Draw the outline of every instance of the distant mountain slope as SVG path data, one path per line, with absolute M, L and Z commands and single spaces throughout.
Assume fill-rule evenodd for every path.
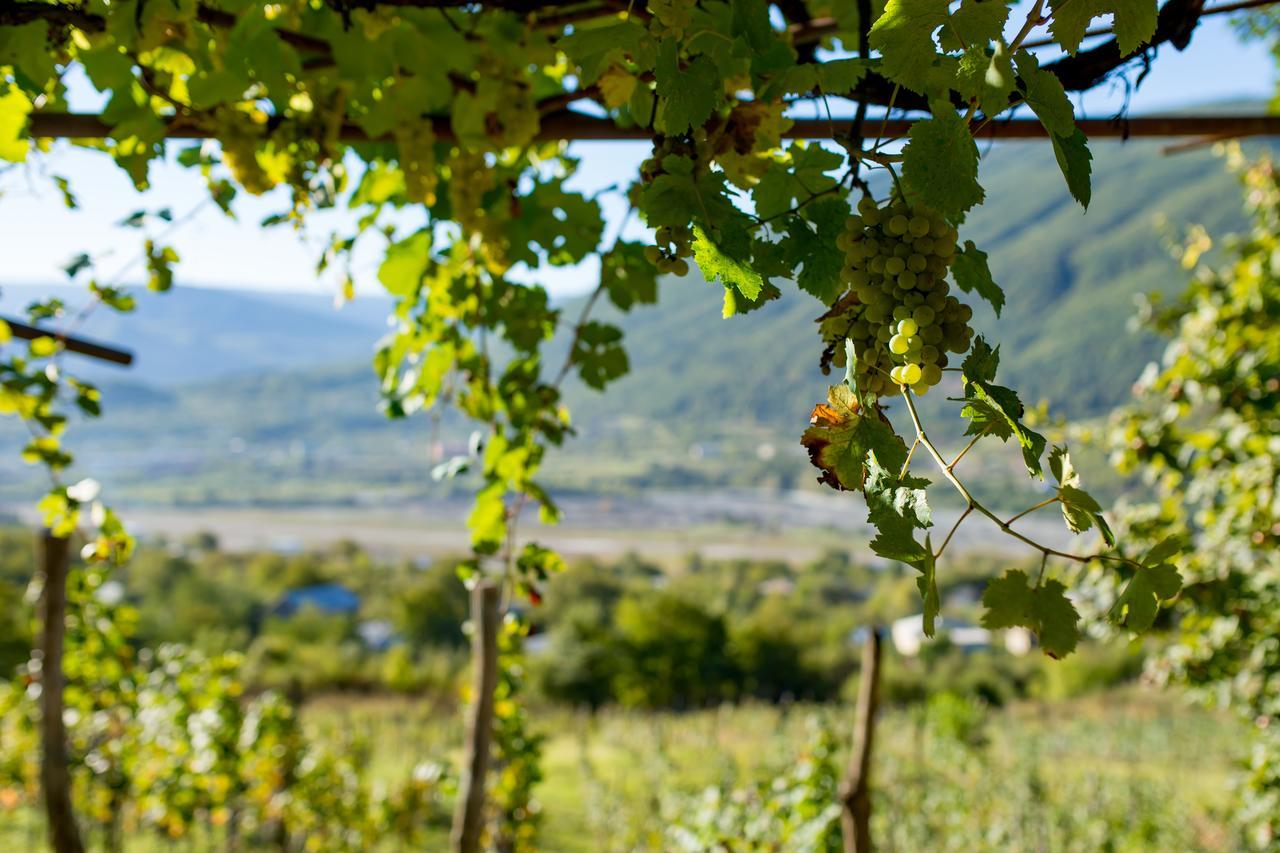
M 168 386 L 223 378 L 245 373 L 272 372 L 361 359 L 372 353 L 373 343 L 385 327 L 387 300 L 367 299 L 334 311 L 330 299 L 322 295 L 279 294 L 245 291 L 177 287 L 166 295 L 138 291 L 139 310 L 125 316 L 100 308 L 92 312 L 78 333 L 131 350 L 137 358 L 129 372 L 82 362 L 78 366 L 81 372 L 100 380 Z M 6 285 L 0 292 L 0 313 L 18 317 L 32 300 L 57 295 L 73 309 L 85 303 L 85 291 L 78 287 L 41 288 Z
M 136 497 L 192 501 L 329 500 L 349 498 L 363 490 L 421 491 L 428 462 L 426 420 L 393 427 L 382 418 L 367 354 L 382 330 L 386 301 L 362 300 L 335 314 L 325 299 L 182 289 L 161 298 L 150 298 L 135 317 L 96 317 L 90 332 L 135 348 L 140 364 L 107 400 L 108 416 L 76 439 L 96 472 L 114 477 Z M 1059 414 L 1097 415 L 1124 399 L 1133 380 L 1157 351 L 1155 342 L 1127 330 L 1138 292 L 1179 292 L 1187 279 L 1162 246 L 1159 218 L 1178 231 L 1199 222 L 1218 235 L 1243 224 L 1238 186 L 1219 160 L 1203 150 L 1165 158 L 1154 143 L 1096 143 L 1093 202 L 1087 216 L 1069 199 L 1049 149 L 1032 143 L 996 148 L 983 163 L 990 202 L 974 214 L 961 233 L 985 249 L 1009 300 L 1000 319 L 979 304 L 975 324 L 1003 342 L 1003 377 L 1030 401 L 1048 399 Z M 809 479 L 795 437 L 829 380 L 816 369 L 819 348 L 812 319 L 823 310 L 812 298 L 789 289 L 782 300 L 748 316 L 719 321 L 722 289 L 693 277 L 663 282 L 661 304 L 615 319 L 626 327 L 632 372 L 605 396 L 572 385 L 566 390 L 582 440 L 557 459 L 556 478 L 576 488 L 792 483 Z M 446 417 L 442 435 L 455 441 L 464 427 Z M 10 456 L 0 459 L 0 485 L 12 473 Z

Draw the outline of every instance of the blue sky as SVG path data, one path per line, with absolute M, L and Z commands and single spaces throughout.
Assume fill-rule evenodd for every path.
M 0 285 L 65 282 L 60 267 L 83 250 L 103 259 L 100 268 L 104 281 L 120 270 L 122 284 L 138 281 L 139 232 L 114 225 L 137 209 L 168 207 L 178 216 L 198 205 L 205 194 L 200 176 L 168 163 L 152 167 L 152 190 L 141 195 L 106 157 L 59 143 L 49 155 L 30 158 L 29 165 L 10 172 L 0 182 L 0 215 L 4 221 L 0 245 L 5 263 Z M 279 192 L 260 198 L 243 197 L 237 205 L 238 219 L 233 222 L 209 205 L 170 238 L 182 259 L 176 276 L 179 286 L 254 288 L 333 294 L 334 280 L 317 280 L 313 266 L 328 229 L 322 216 L 309 236 L 281 228 L 263 230 L 257 226 L 263 217 L 286 208 L 286 196 Z M 1187 52 L 1164 49 L 1131 104 L 1133 114 L 1167 111 L 1226 99 L 1270 97 L 1275 87 L 1275 63 L 1263 44 L 1240 44 L 1224 16 L 1204 20 Z M 633 174 L 648 150 L 644 143 L 583 143 L 571 147 L 584 163 L 574 185 L 587 192 L 617 183 L 620 175 Z M 580 268 L 548 271 L 542 279 L 555 295 L 569 295 L 593 285 L 596 269 L 589 263 Z M 1104 118 L 1116 112 L 1124 97 L 1118 85 L 1093 92 L 1076 103 L 1079 114 Z M 357 283 L 362 291 L 376 289 L 377 250 L 371 241 L 369 251 L 356 259 Z M 46 176 L 51 173 L 68 177 L 81 205 L 77 211 L 67 211 Z M 1017 156 L 1017 144 L 995 148 L 990 156 Z M 611 233 L 622 208 L 620 203 L 607 209 Z

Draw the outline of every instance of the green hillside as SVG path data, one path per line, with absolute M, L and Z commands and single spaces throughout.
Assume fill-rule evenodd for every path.
M 1036 144 L 1012 144 L 991 150 L 984 165 L 991 202 L 979 209 L 961 231 L 987 251 L 1008 303 L 998 321 L 986 305 L 977 306 L 975 324 L 1004 343 L 1004 376 L 1029 401 L 1050 400 L 1054 412 L 1080 418 L 1100 414 L 1124 399 L 1132 382 L 1156 352 L 1155 343 L 1128 330 L 1136 293 L 1181 290 L 1186 277 L 1164 249 L 1160 220 L 1179 232 L 1195 222 L 1220 235 L 1243 222 L 1236 182 L 1206 150 L 1165 157 L 1153 143 L 1095 144 L 1095 196 L 1087 216 L 1068 198 L 1051 151 Z M 347 500 L 365 491 L 421 493 L 428 459 L 428 423 L 389 424 L 377 410 L 373 374 L 363 358 L 332 366 L 336 326 L 323 312 L 289 311 L 289 357 L 275 363 L 242 345 L 236 348 L 238 376 L 160 390 L 135 383 L 108 397 L 108 416 L 76 439 L 89 466 L 135 498 L 200 502 Z M 663 282 L 661 303 L 616 320 L 626 327 L 633 372 L 605 397 L 575 386 L 566 390 L 581 436 L 549 473 L 562 488 L 594 490 L 725 485 L 790 487 L 811 480 L 796 438 L 829 381 L 816 368 L 820 348 L 812 319 L 823 310 L 811 297 L 793 290 L 760 312 L 723 321 L 714 334 L 706 334 L 705 316 L 720 313 L 722 290 L 693 277 Z M 180 316 L 191 326 L 172 333 L 221 355 L 245 330 L 218 325 L 218 318 L 245 316 L 260 297 L 209 291 Z M 341 330 L 339 350 L 356 348 L 358 328 L 375 338 L 376 323 L 367 309 Z M 0 466 L 0 500 L 28 493 L 9 455 Z M 455 448 L 465 441 L 465 426 L 446 415 L 438 435 Z M 309 346 L 315 367 L 295 366 Z M 932 407 L 944 404 L 937 393 L 927 399 Z

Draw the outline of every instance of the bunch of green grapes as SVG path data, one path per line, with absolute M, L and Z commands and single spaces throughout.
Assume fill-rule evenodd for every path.
M 394 138 L 398 148 L 400 166 L 404 176 L 407 198 L 416 203 L 434 206 L 437 199 L 438 177 L 435 143 L 435 137 L 430 124 L 399 125 L 394 132 Z
M 881 396 L 896 396 L 904 386 L 921 395 L 939 383 L 948 361 L 947 353 L 960 354 L 968 350 L 972 335 L 972 309 L 950 294 L 946 275 L 956 256 L 957 230 L 939 215 L 897 199 L 881 205 L 868 195 L 858 204 L 858 214 L 850 217 L 837 245 L 847 253 L 842 278 L 848 290 L 821 319 L 821 332 L 829 347 L 823 361 L 844 366 L 844 340 L 851 340 L 857 361 L 853 371 L 859 390 Z
M 645 257 L 662 273 L 671 273 L 681 276 L 688 275 L 689 269 L 687 258 L 692 256 L 692 229 L 686 225 L 657 227 L 655 234 L 655 245 L 646 246 Z M 697 174 L 700 163 L 706 164 L 707 159 L 701 156 L 707 134 L 703 130 L 701 142 L 696 133 L 688 137 L 655 137 L 653 155 L 641 164 L 641 181 L 647 185 L 665 173 L 663 162 L 667 156 L 681 156 L 693 159 Z
M 242 188 L 253 195 L 261 195 L 274 188 L 275 182 L 266 172 L 257 157 L 259 148 L 264 144 L 264 135 L 259 125 L 248 114 L 228 108 L 216 111 L 217 134 L 221 149 L 222 161 Z

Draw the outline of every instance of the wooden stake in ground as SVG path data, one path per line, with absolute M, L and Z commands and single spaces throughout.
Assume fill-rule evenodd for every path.
M 83 853 L 84 849 L 74 817 L 64 717 L 64 695 L 63 655 L 66 608 L 66 586 L 69 563 L 69 541 L 45 531 L 42 537 L 40 550 L 43 581 L 40 602 L 41 633 L 40 640 L 41 662 L 41 779 L 51 847 L 57 853 Z
M 875 718 L 879 702 L 881 643 L 879 629 L 874 627 L 869 630 L 864 646 L 856 712 L 854 745 L 845 776 L 840 785 L 839 794 L 842 811 L 841 819 L 845 853 L 868 853 L 873 849 L 869 826 L 871 810 L 870 772 L 875 725 Z
M 459 853 L 478 853 L 481 849 L 484 821 L 486 779 L 490 762 L 494 712 L 494 695 L 497 677 L 499 601 L 499 588 L 491 582 L 482 582 L 472 590 L 471 605 L 473 628 L 473 693 L 468 723 L 464 771 L 451 836 L 452 848 Z

